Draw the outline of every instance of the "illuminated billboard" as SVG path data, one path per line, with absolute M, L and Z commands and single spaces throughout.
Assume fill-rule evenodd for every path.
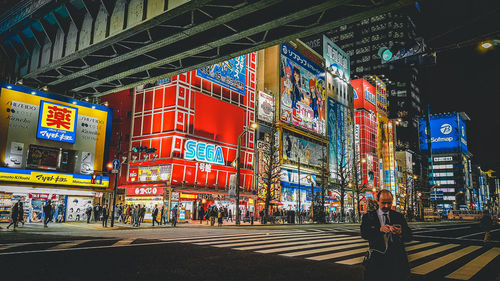
M 283 160 L 289 160 L 295 162 L 301 161 L 301 164 L 305 164 L 319 167 L 322 164 L 321 159 L 326 156 L 327 151 L 324 146 L 290 134 L 283 132 Z
M 196 75 L 201 78 L 206 79 L 214 83 L 216 83 L 224 87 L 243 95 L 245 94 L 246 86 L 246 54 L 238 57 L 225 61 L 212 65 L 201 68 L 196 70 Z
M 465 121 L 460 113 L 449 113 L 445 114 L 430 115 L 430 136 L 432 152 L 467 152 L 467 141 L 465 125 Z M 428 151 L 428 131 L 426 118 L 421 118 L 419 124 L 420 151 Z
M 75 142 L 76 122 L 78 109 L 74 107 L 68 106 L 45 101 L 42 100 L 40 104 L 37 138 L 71 143 Z
M 326 110 L 325 74 L 323 69 L 308 59 L 286 44 L 281 44 L 280 67 L 280 117 L 283 122 L 291 124 L 324 136 L 326 132 L 325 108 Z
M 359 78 L 361 79 L 352 80 L 351 83 L 353 87 L 354 93 L 354 108 L 359 109 L 363 108 L 369 110 L 373 112 L 377 112 L 376 88 L 363 78 Z

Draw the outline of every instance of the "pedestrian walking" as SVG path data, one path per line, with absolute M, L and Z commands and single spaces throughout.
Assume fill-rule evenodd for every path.
M 123 218 L 124 218 L 123 214 L 124 210 L 122 203 L 120 203 L 118 207 L 117 205 L 117 217 L 120 222 L 123 222 Z
M 140 221 L 142 209 L 140 204 L 138 204 L 134 209 L 135 213 L 134 214 L 134 218 L 135 226 L 138 227 L 140 226 Z
M 163 204 L 162 207 L 160 211 L 160 225 L 165 224 L 166 224 L 165 217 L 165 207 Z
M 159 212 L 157 204 L 156 203 L 152 212 L 152 226 L 156 225 L 155 224 L 155 221 L 159 226 L 160 222 L 157 219 L 158 214 Z
M 210 212 L 210 225 L 213 226 L 215 225 L 215 218 L 217 214 L 217 209 L 215 205 L 213 206 L 212 207 L 212 208 Z
M 485 233 L 483 240 L 484 243 L 488 243 L 490 240 L 491 235 L 491 231 L 493 228 L 493 221 L 488 210 L 485 210 L 479 224 L 482 231 L 486 232 Z
M 51 200 L 48 200 L 46 204 L 43 208 L 44 220 L 44 227 L 48 227 L 48 224 L 51 219 L 52 211 L 52 209 Z
M 56 222 L 58 223 L 62 223 L 64 220 L 64 206 L 65 208 L 64 204 L 59 204 L 57 208 L 57 217 Z
M 95 222 L 99 221 L 100 216 L 101 208 L 99 203 L 97 203 L 95 207 L 94 205 L 94 220 Z
M 200 203 L 198 210 L 198 216 L 200 219 L 200 224 L 202 224 L 204 216 L 205 216 L 204 211 L 204 209 L 202 205 Z
M 101 212 L 102 214 L 102 224 L 105 229 L 107 226 L 108 219 L 109 215 L 109 211 L 106 205 L 105 204 L 102 208 Z
M 23 227 L 24 225 L 24 213 L 23 202 L 19 202 L 18 209 L 18 223 L 22 223 Z
M 130 216 L 131 218 L 131 214 L 132 210 L 131 205 L 128 205 L 125 210 L 125 216 L 124 223 L 127 224 L 127 221 L 128 223 Z
M 87 223 L 90 223 L 90 221 L 92 213 L 92 207 L 90 206 L 88 206 L 85 211 L 85 213 L 87 217 Z
M 143 223 L 144 221 L 144 219 L 146 211 L 145 205 L 143 205 L 140 209 L 140 223 Z
M 172 226 L 175 227 L 176 227 L 177 221 L 177 213 L 178 209 L 176 204 L 175 206 L 172 210 L 171 212 L 172 212 L 171 216 L 172 222 Z
M 17 226 L 19 214 L 19 206 L 17 201 L 11 208 L 11 221 L 9 225 L 8 224 L 7 229 L 9 229 L 11 225 L 13 225 L 13 229 L 15 230 Z
M 224 209 L 220 208 L 217 215 L 218 225 L 218 227 L 221 227 L 223 223 L 223 210 Z
M 391 210 L 393 199 L 391 192 L 387 190 L 381 190 L 377 195 L 378 209 L 367 213 L 363 216 L 360 228 L 362 238 L 368 240 L 370 248 L 363 262 L 365 269 L 364 276 L 366 281 L 403 281 L 408 280 L 410 269 L 407 255 L 405 249 L 404 242 L 411 241 L 411 231 L 404 217 L 401 213 Z

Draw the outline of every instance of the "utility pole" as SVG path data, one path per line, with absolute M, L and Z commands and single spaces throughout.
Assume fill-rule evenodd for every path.
M 117 190 L 117 186 L 118 178 L 121 173 L 121 164 L 120 164 L 118 172 L 114 177 L 114 183 L 113 198 L 113 202 L 111 218 L 111 227 L 115 226 L 114 225 L 114 217 L 116 205 Z M 119 161 L 121 146 L 122 138 L 122 134 L 121 131 L 119 135 L 118 146 L 116 155 L 116 159 Z

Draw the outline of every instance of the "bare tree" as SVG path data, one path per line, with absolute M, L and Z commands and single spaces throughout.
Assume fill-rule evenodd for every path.
M 271 131 L 266 135 L 262 147 L 259 152 L 261 158 L 259 170 L 260 174 L 258 184 L 259 182 L 259 197 L 264 198 L 265 200 L 265 211 L 264 222 L 266 222 L 269 215 L 269 207 L 272 200 L 275 199 L 278 194 L 277 189 L 278 189 L 281 175 L 280 162 L 277 135 L 277 128 L 274 122 L 271 127 Z
M 329 145 L 333 145 L 334 152 L 331 156 L 330 163 L 333 164 L 329 166 L 330 172 L 331 177 L 335 186 L 337 186 L 340 192 L 340 207 L 341 205 L 340 216 L 341 220 L 345 220 L 345 196 L 347 191 L 348 185 L 353 176 L 353 166 L 351 158 L 353 157 L 351 147 L 352 138 L 350 139 L 347 131 L 342 132 L 336 129 L 333 133 L 334 133 L 334 143 Z

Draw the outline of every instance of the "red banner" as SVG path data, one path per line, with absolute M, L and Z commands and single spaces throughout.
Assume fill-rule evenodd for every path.
M 37 193 L 30 193 L 29 196 L 29 198 L 34 199 L 46 199 L 55 200 L 57 199 L 57 195 L 55 194 Z
M 126 195 L 129 196 L 162 196 L 164 192 L 164 187 L 156 187 L 153 186 L 149 187 L 135 187 L 127 188 L 126 191 Z

